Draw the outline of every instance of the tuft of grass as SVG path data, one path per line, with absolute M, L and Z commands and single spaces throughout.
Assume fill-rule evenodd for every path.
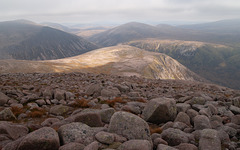
M 107 104 L 111 107 L 114 107 L 116 103 L 126 104 L 127 102 L 122 99 L 124 98 L 120 97 L 116 97 L 115 99 L 111 100 L 106 100 L 101 102 L 101 103 L 106 104 Z
M 143 103 L 147 103 L 147 101 L 143 99 L 138 99 L 135 101 Z
M 24 109 L 22 108 L 21 108 L 14 106 L 15 107 L 11 107 L 11 110 L 16 117 L 17 117 L 21 114 L 24 113 Z
M 156 126 L 158 127 L 154 126 L 149 126 L 150 130 L 150 132 L 151 134 L 156 133 L 161 134 L 163 130 L 161 129 L 163 128 Z
M 39 118 L 46 114 L 46 110 L 42 108 L 35 108 L 31 110 L 32 111 L 28 113 L 27 116 L 33 118 Z
M 88 101 L 85 99 L 76 99 L 73 105 L 72 104 L 73 107 L 82 108 L 89 108 Z

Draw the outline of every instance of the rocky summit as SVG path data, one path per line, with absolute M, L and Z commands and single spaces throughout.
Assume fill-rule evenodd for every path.
M 132 76 L 128 77 L 112 75 L 83 73 L 9 73 L 0 75 L 0 150 L 167 150 L 165 149 L 174 150 L 220 150 L 224 149 L 235 150 L 240 150 L 240 91 L 234 90 L 216 85 L 193 81 L 149 79 Z

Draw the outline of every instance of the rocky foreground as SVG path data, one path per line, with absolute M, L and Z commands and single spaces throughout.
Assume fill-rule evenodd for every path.
M 133 77 L 128 77 L 75 73 L 63 74 L 38 74 L 0 74 L 0 121 L 0 149 L 5 150 L 95 150 L 103 149 L 106 150 L 173 150 L 177 149 L 184 150 L 203 150 L 240 149 L 240 91 L 237 91 L 215 85 L 197 82 L 166 80 L 155 80 Z

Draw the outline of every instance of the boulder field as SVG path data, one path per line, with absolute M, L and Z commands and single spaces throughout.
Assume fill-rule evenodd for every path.
M 137 76 L 127 77 L 99 74 L 77 73 L 51 73 L 45 74 L 35 73 L 29 74 L 20 73 L 16 74 L 0 74 L 0 149 L 3 150 L 167 150 L 220 150 L 224 149 L 235 150 L 240 150 L 240 91 L 235 90 L 213 84 L 190 81 L 172 80 L 154 80 L 135 77 Z

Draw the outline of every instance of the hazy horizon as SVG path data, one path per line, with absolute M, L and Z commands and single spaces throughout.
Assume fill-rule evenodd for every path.
M 0 21 L 24 19 L 33 21 L 38 23 L 43 22 L 54 22 L 64 24 L 120 24 L 128 22 L 139 22 L 152 24 L 165 23 L 174 25 L 175 24 L 186 24 L 210 22 L 214 21 L 239 18 L 240 14 L 240 1 L 236 0 L 204 0 L 200 1 L 194 0 L 143 0 L 124 0 L 120 1 L 114 0 L 83 0 L 79 1 L 73 0 L 66 1 L 62 0 L 53 0 L 49 1 L 45 0 L 38 1 L 26 0 L 16 1 L 18 0 L 1 0 L 0 11 Z

